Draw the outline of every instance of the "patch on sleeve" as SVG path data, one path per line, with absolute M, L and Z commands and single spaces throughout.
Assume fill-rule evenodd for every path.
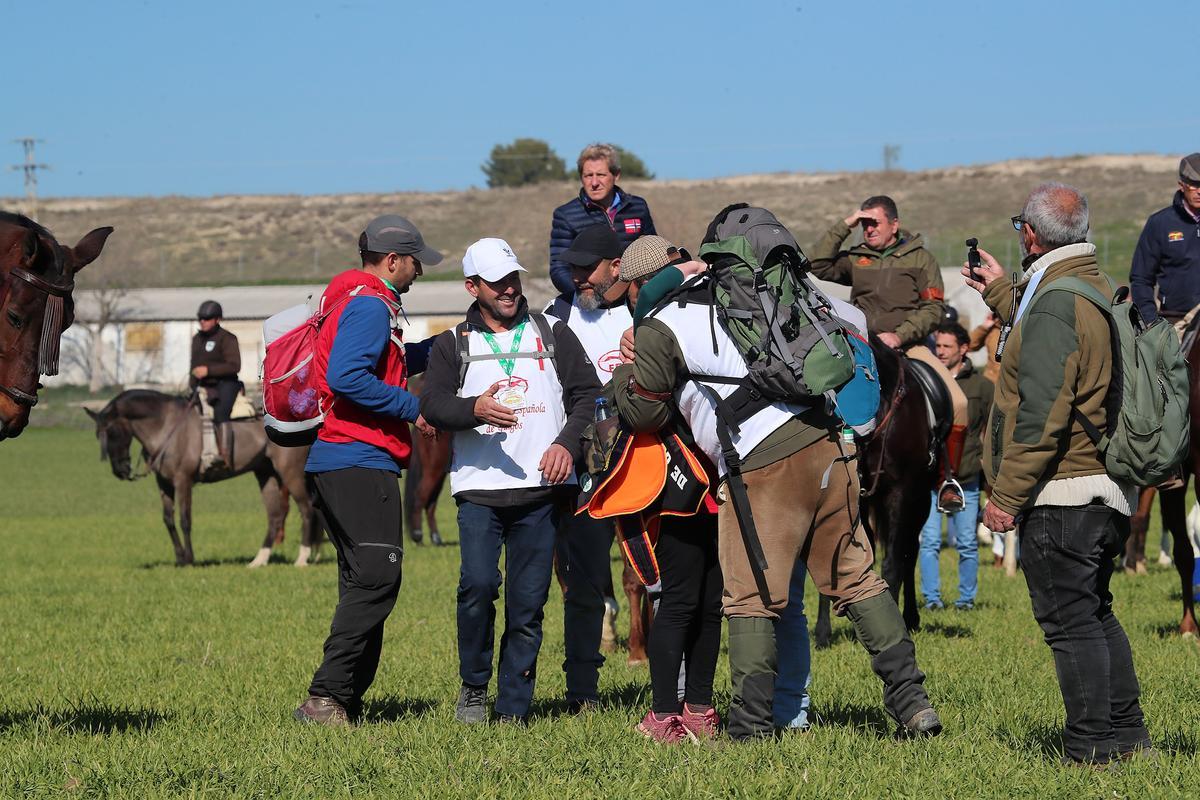
M 860 256 L 855 263 L 859 266 L 870 266 L 872 262 L 871 258 L 867 256 Z
M 931 287 L 923 290 L 919 293 L 919 298 L 923 300 L 944 301 L 944 292 L 941 288 Z
M 1168 241 L 1172 242 L 1183 241 L 1184 235 L 1182 231 L 1172 231 L 1168 233 Z

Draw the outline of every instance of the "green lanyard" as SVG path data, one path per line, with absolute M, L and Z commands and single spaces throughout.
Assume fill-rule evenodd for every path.
M 526 318 L 515 330 L 512 344 L 510 354 L 516 354 L 519 350 L 523 332 L 528 320 Z M 516 358 L 500 358 L 499 363 L 506 375 L 511 378 L 516 362 Z M 482 331 L 482 335 L 491 348 L 494 354 L 501 355 L 501 349 L 497 344 L 494 336 L 489 331 Z

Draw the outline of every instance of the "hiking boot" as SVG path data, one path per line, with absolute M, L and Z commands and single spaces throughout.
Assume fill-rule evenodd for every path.
M 504 726 L 511 726 L 523 728 L 528 727 L 528 718 L 525 716 L 510 715 L 504 714 L 498 717 L 497 724 Z
M 918 712 L 908 719 L 897 732 L 897 739 L 932 737 L 939 735 L 943 731 L 943 726 L 936 712 L 931 708 L 926 708 Z
M 690 708 L 688 704 L 684 703 L 681 717 L 683 725 L 692 733 L 697 740 L 715 738 L 719 731 L 720 723 L 720 717 L 714 708 L 710 706 L 703 710 Z
M 1162 760 L 1159 751 L 1150 746 L 1145 746 L 1127 750 L 1121 751 L 1117 754 L 1117 758 L 1122 761 L 1144 761 L 1156 763 Z
M 332 727 L 344 727 L 350 725 L 349 715 L 344 707 L 339 703 L 331 698 L 318 696 L 309 696 L 304 703 L 295 710 L 293 715 L 296 720 L 303 722 L 320 724 Z
M 635 729 L 645 737 L 662 744 L 675 744 L 685 741 L 698 742 L 696 735 L 686 727 L 682 716 L 677 714 L 667 715 L 660 718 L 653 711 L 649 711 Z
M 587 714 L 599 710 L 599 701 L 595 699 L 573 699 L 567 702 L 567 713 L 570 715 L 578 715 Z
M 945 606 L 940 600 L 934 600 L 926 603 L 923 608 L 927 611 L 937 611 L 944 610 Z
M 461 686 L 456 706 L 455 717 L 457 721 L 466 724 L 481 724 L 487 722 L 487 710 L 486 706 L 487 692 L 487 686 L 478 687 L 465 685 Z

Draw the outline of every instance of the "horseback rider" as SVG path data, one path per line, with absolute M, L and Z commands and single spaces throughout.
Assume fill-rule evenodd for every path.
M 948 510 L 960 510 L 965 500 L 961 488 L 953 478 L 958 472 L 963 452 L 968 416 L 967 400 L 959 385 L 924 342 L 943 318 L 944 286 L 936 259 L 923 245 L 923 238 L 902 228 L 895 200 L 883 194 L 867 198 L 856 211 L 836 223 L 812 246 L 810 271 L 818 278 L 852 287 L 850 302 L 863 311 L 867 318 L 869 331 L 890 347 L 903 350 L 907 356 L 931 367 L 945 385 L 951 400 L 953 420 L 945 445 L 948 464 L 943 469 L 946 479 L 938 491 L 939 505 Z M 863 243 L 844 249 L 843 245 L 855 227 L 862 228 Z
M 216 436 L 217 453 L 211 455 L 202 466 L 202 470 L 232 467 L 233 428 L 228 424 L 233 406 L 241 387 L 238 377 L 241 365 L 240 348 L 237 336 L 220 326 L 224 311 L 217 301 L 207 300 L 200 305 L 197 314 L 200 330 L 192 337 L 189 388 L 201 395 L 203 403 L 212 408 L 211 418 Z M 204 443 L 207 452 L 210 440 Z

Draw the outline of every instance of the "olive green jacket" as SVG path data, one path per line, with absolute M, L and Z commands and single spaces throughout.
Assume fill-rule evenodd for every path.
M 850 302 L 865 313 L 870 333 L 894 332 L 900 339 L 902 347 L 920 342 L 934 330 L 939 323 L 943 312 L 944 286 L 936 259 L 924 248 L 922 236 L 901 230 L 899 243 L 883 251 L 877 251 L 861 243 L 845 251 L 841 249 L 852 229 L 839 219 L 811 248 L 807 254 L 811 261 L 811 273 L 821 279 L 852 287 Z
M 1110 328 L 1106 316 L 1087 299 L 1065 292 L 1045 292 L 1056 279 L 1072 276 L 1091 284 L 1107 298 L 1112 298 L 1112 288 L 1097 266 L 1094 244 L 1074 244 L 1051 251 L 1034 263 L 1032 272 L 1042 263 L 1045 271 L 1034 296 L 1008 338 L 1002 358 L 991 417 L 983 439 L 983 470 L 992 487 L 991 502 L 1013 516 L 1029 506 L 1041 484 L 1056 479 L 1106 474 L 1106 468 L 1097 449 L 1072 413 L 1077 410 L 1103 431 L 1107 426 L 1105 402 L 1112 376 Z M 1014 313 L 1011 281 L 1004 277 L 989 284 L 983 299 L 1005 321 Z M 1018 300 L 1030 281 L 1027 277 L 1018 284 Z
M 959 469 L 960 477 L 966 480 L 973 480 L 979 477 L 982 467 L 982 438 L 990 414 L 994 396 L 994 386 L 970 361 L 964 359 L 962 366 L 955 376 L 958 385 L 968 400 L 968 426 Z

